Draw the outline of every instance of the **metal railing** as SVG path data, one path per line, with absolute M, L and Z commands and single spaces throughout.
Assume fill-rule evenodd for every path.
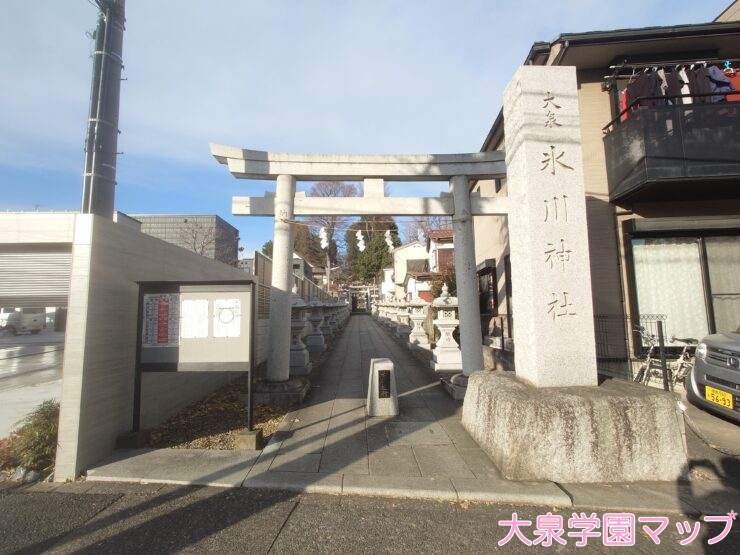
M 613 377 L 629 380 L 633 379 L 633 360 L 638 359 L 645 359 L 650 347 L 647 337 L 658 337 L 664 330 L 667 316 L 660 314 L 645 314 L 637 316 L 618 314 L 595 314 L 594 319 L 597 365 L 598 373 Z M 663 360 L 667 357 L 664 349 Z

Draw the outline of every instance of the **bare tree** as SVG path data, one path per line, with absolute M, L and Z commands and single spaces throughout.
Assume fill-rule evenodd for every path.
M 234 244 L 232 244 L 230 235 L 223 230 L 199 221 L 187 222 L 183 227 L 180 234 L 180 239 L 182 246 L 199 254 L 225 263 L 236 267 L 238 259 L 237 251 L 238 243 L 238 236 L 234 238 Z
M 421 232 L 427 238 L 430 231 L 434 229 L 452 229 L 452 218 L 449 216 L 429 216 L 413 220 L 401 222 L 404 243 L 409 243 L 417 240 Z
M 336 263 L 338 258 L 337 245 L 335 237 L 341 238 L 343 234 L 350 222 L 351 218 L 339 216 L 315 216 L 307 219 L 311 224 L 325 228 L 329 245 L 326 251 L 326 265 L 327 287 L 330 288 L 331 284 L 331 265 Z M 351 183 L 323 181 L 315 183 L 308 193 L 309 196 L 324 197 L 355 197 L 360 195 L 360 188 L 355 184 Z

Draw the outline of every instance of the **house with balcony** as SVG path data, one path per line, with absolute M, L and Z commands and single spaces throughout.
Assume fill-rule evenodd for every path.
M 698 76 L 724 77 L 738 89 L 737 72 L 740 68 L 740 2 L 733 3 L 715 22 L 674 26 L 563 34 L 551 41 L 534 43 L 523 64 L 575 66 L 577 73 L 597 350 L 601 373 L 628 378 L 631 361 L 645 346 L 637 329 L 663 322 L 666 336 L 699 338 L 713 332 L 733 331 L 740 326 L 740 95 L 733 95 L 731 86 L 721 90 L 697 84 Z M 511 299 L 507 218 L 488 216 L 474 218 L 485 344 L 501 350 L 498 360 L 511 360 L 504 354 L 504 344 L 526 346 L 526 338 L 517 338 L 512 331 L 516 315 L 516 299 Z M 504 150 L 503 114 L 499 114 L 482 146 L 482 150 Z M 506 180 L 479 181 L 472 186 L 486 196 L 507 195 Z

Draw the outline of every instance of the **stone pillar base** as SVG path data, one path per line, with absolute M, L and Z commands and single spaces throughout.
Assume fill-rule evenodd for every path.
M 235 450 L 246 450 L 251 451 L 256 450 L 260 450 L 262 445 L 262 429 L 256 429 L 249 431 L 246 429 L 236 431 L 235 444 Z
M 322 342 L 317 342 L 313 344 L 309 343 L 307 345 L 307 350 L 311 353 L 322 353 L 326 351 L 326 346 L 322 338 Z
M 467 390 L 467 378 L 462 374 L 457 374 L 448 379 L 442 379 L 440 380 L 445 390 L 453 400 L 460 401 L 464 401 Z M 465 380 L 461 382 L 461 380 L 455 380 L 461 377 L 465 378 Z
M 461 357 L 459 351 L 451 356 L 447 353 L 438 353 L 435 348 L 433 351 L 433 359 L 430 363 L 430 368 L 436 372 L 457 373 L 462 372 L 463 369 Z
M 308 349 L 304 349 L 298 350 L 291 351 L 290 368 L 290 377 L 299 376 L 309 376 L 312 370 L 312 364 L 310 361 L 310 355 Z
M 475 372 L 470 376 L 463 409 L 462 424 L 509 480 L 546 480 L 561 483 L 656 481 L 675 481 L 687 478 L 688 470 L 683 421 L 674 398 L 668 393 L 627 382 L 608 380 L 599 386 L 589 387 L 536 388 L 519 381 L 511 374 L 499 372 Z
M 257 382 L 254 386 L 253 398 L 255 403 L 276 405 L 279 406 L 289 406 L 301 403 L 304 399 L 310 387 L 310 383 L 308 379 L 304 377 L 297 377 L 281 382 Z

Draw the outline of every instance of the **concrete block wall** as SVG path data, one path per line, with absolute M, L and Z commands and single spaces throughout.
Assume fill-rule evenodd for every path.
M 255 325 L 256 329 L 253 338 L 255 345 L 254 355 L 255 359 L 255 365 L 258 365 L 267 361 L 269 350 L 269 319 L 257 319 Z
M 132 428 L 137 315 L 138 281 L 178 281 L 243 280 L 253 277 L 237 269 L 96 216 L 79 214 L 75 219 L 68 319 L 65 347 L 61 409 L 55 480 L 60 481 L 74 478 L 91 465 L 106 456 L 113 450 L 116 436 Z M 210 373 L 144 374 L 142 394 L 142 427 L 152 426 L 203 395 L 227 382 L 234 374 Z

